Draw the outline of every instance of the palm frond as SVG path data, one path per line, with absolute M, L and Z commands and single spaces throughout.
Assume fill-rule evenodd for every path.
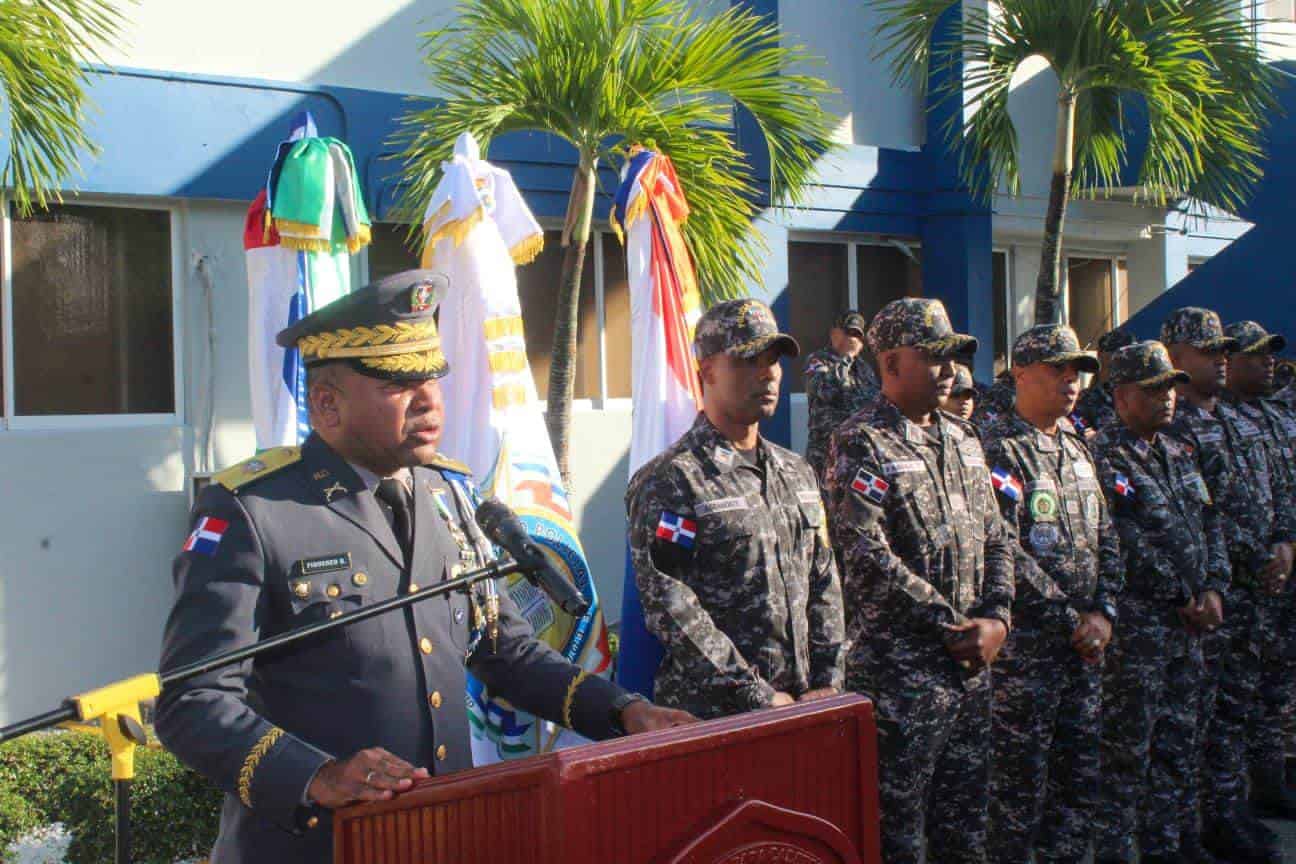
M 941 4 L 933 0 L 889 0 L 885 5 L 895 17 L 880 28 L 894 62 L 916 61 L 909 74 L 926 76 L 929 68 L 947 73 L 935 100 L 963 99 L 964 110 L 941 131 L 957 146 L 965 183 L 986 200 L 1001 186 L 1016 190 L 1018 173 L 1016 132 L 1008 115 L 1008 89 L 1014 72 L 1027 56 L 1046 57 L 1063 87 L 1077 96 L 1073 193 L 1091 194 L 1121 183 L 1130 159 L 1128 143 L 1134 135 L 1146 135 L 1148 144 L 1137 174 L 1142 198 L 1159 203 L 1189 194 L 1230 210 L 1244 202 L 1261 173 L 1264 132 L 1278 105 L 1274 92 L 1280 73 L 1265 63 L 1248 24 L 1229 0 L 1001 0 L 991 15 L 971 11 L 949 36 L 936 36 Z M 1128 111 L 1133 102 L 1141 103 L 1145 110 Z
M 736 7 L 703 18 L 683 0 L 464 0 L 452 26 L 425 36 L 425 54 L 433 91 L 441 95 L 403 116 L 397 141 L 402 150 L 406 187 L 398 211 L 416 223 L 460 132 L 471 131 L 486 149 L 492 139 L 514 131 L 538 131 L 558 136 L 586 156 L 623 159 L 629 143 L 649 143 L 673 160 L 693 211 L 683 233 L 694 256 L 700 283 L 708 300 L 741 294 L 746 284 L 760 281 L 761 238 L 752 225 L 768 179 L 770 203 L 796 203 L 812 178 L 817 160 L 832 149 L 831 122 L 820 101 L 832 91 L 823 81 L 798 70 L 812 59 L 802 48 L 781 45 L 779 31 L 757 15 Z M 734 111 L 747 110 L 761 132 L 769 157 L 769 178 L 755 178 L 735 140 Z
M 118 36 L 122 20 L 111 0 L 0 0 L 0 99 L 8 109 L 10 124 L 7 154 L 0 172 L 0 187 L 9 187 L 18 212 L 25 215 L 35 206 L 45 208 L 51 199 L 60 200 L 59 185 L 79 168 L 78 155 L 81 151 L 97 152 L 84 130 L 87 110 L 85 61 L 99 59 L 98 50 Z

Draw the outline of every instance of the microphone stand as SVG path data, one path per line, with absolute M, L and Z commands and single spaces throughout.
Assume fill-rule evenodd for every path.
M 115 804 L 115 864 L 129 864 L 131 855 L 130 794 L 134 771 L 135 747 L 149 744 L 141 718 L 141 703 L 157 697 L 169 686 L 353 624 L 429 599 L 468 589 L 479 581 L 507 576 L 527 570 L 515 560 L 497 560 L 488 565 L 411 593 L 375 603 L 339 617 L 298 628 L 245 647 L 213 655 L 165 672 L 138 675 L 65 700 L 60 707 L 0 728 L 0 743 L 37 731 L 57 726 L 103 735 L 109 747 Z

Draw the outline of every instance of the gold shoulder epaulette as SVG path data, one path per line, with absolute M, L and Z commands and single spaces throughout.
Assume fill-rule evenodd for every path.
M 216 474 L 214 480 L 228 490 L 234 492 L 256 480 L 260 479 L 301 460 L 301 448 L 294 446 L 271 448 Z
M 443 469 L 462 474 L 471 477 L 472 473 L 471 469 L 466 465 L 443 454 L 437 453 L 425 467 Z

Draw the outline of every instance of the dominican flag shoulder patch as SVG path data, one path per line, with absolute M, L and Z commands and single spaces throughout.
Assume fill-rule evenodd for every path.
M 213 517 L 201 517 L 182 548 L 182 551 L 200 553 L 210 556 L 214 555 L 224 534 L 229 526 L 228 521 Z
M 697 522 L 667 511 L 662 511 L 655 534 L 657 538 L 680 546 L 687 549 L 691 549 L 695 541 L 697 530 Z
M 1125 498 L 1132 498 L 1135 494 L 1135 488 L 1131 481 L 1124 475 L 1116 472 L 1113 488 L 1116 493 Z
M 1023 491 L 1021 483 L 1010 471 L 1001 467 L 995 467 L 991 473 L 991 481 L 993 487 L 1007 498 L 1015 502 L 1021 502 Z
M 861 468 L 857 472 L 851 484 L 851 489 L 873 503 L 880 504 L 884 501 L 890 487 L 890 483 L 881 477 Z

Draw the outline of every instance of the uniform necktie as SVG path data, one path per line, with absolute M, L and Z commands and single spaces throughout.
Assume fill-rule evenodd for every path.
M 412 543 L 412 517 L 409 493 L 404 483 L 396 478 L 383 478 L 374 494 L 391 509 L 393 520 L 393 529 L 407 564 L 410 562 Z

